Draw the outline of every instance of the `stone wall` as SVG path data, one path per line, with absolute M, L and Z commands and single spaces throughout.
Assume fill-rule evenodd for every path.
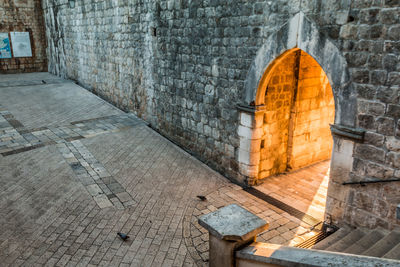
M 347 60 L 358 99 L 357 120 L 357 126 L 366 130 L 364 142 L 355 142 L 353 152 L 353 160 L 352 170 L 349 179 L 351 181 L 400 179 L 400 71 L 400 30 L 400 1 L 382 1 L 373 3 L 369 1 L 355 1 L 352 13 L 355 20 L 340 27 L 339 36 L 342 41 L 342 50 Z M 343 180 L 335 179 L 332 175 L 331 190 L 329 200 L 333 217 L 339 218 L 344 215 L 344 220 L 354 225 L 359 225 L 369 227 L 381 226 L 389 229 L 400 222 L 396 217 L 396 205 L 400 203 L 400 186 L 398 182 L 369 184 L 364 186 L 356 185 L 344 187 L 339 185 Z
M 285 58 L 273 72 L 271 80 L 266 91 L 265 100 L 265 104 L 266 108 L 264 116 L 263 129 L 263 135 L 261 143 L 260 168 L 259 179 L 263 178 L 286 171 L 288 155 L 287 152 L 288 145 L 290 116 L 293 103 L 294 94 L 297 83 L 296 71 L 297 53 L 292 53 Z
M 329 125 L 334 123 L 334 115 L 335 111 L 332 90 L 327 77 L 322 69 L 316 61 L 308 54 L 301 52 L 296 98 L 291 117 L 292 123 L 289 140 L 288 149 L 288 170 L 294 170 L 330 158 L 332 150 L 333 140 L 331 134 Z
M 252 142 L 260 139 L 260 135 L 252 130 L 254 125 L 251 116 L 239 115 L 237 104 L 252 106 L 258 103 L 256 97 L 261 76 L 271 60 L 293 47 L 293 42 L 298 40 L 298 46 L 317 60 L 329 78 L 335 98 L 336 112 L 335 124 L 367 129 L 366 142 L 355 143 L 335 136 L 335 168 L 330 187 L 329 214 L 336 220 L 346 220 L 354 224 L 364 224 L 368 215 L 388 227 L 395 223 L 393 206 L 399 204 L 398 183 L 380 184 L 363 187 L 340 185 L 350 179 L 394 178 L 399 177 L 399 84 L 400 71 L 399 62 L 399 2 L 395 0 L 315 1 L 282 0 L 274 1 L 221 0 L 211 1 L 156 1 L 152 0 L 120 1 L 43 0 L 45 16 L 50 72 L 72 79 L 123 109 L 132 111 L 151 123 L 153 127 L 210 165 L 235 181 L 251 184 L 256 180 L 250 174 L 258 173 L 258 163 L 252 159 L 260 152 L 252 152 Z M 295 24 L 289 22 L 301 12 L 304 16 L 301 32 L 293 39 L 291 34 Z M 368 206 L 361 195 L 366 196 L 372 207 Z M 378 219 L 387 214 L 388 219 Z M 353 147 L 355 161 L 353 166 Z
M 47 71 L 46 42 L 43 13 L 40 0 L 2 0 L 0 7 L 0 32 L 29 32 L 32 50 L 32 57 L 26 57 L 6 59 L 0 59 L 0 73 L 37 72 Z

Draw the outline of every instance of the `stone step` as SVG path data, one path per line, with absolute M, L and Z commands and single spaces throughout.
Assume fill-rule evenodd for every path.
M 381 229 L 377 229 L 372 231 L 371 231 L 358 241 L 343 251 L 345 253 L 355 254 L 359 254 L 367 250 L 386 235 L 388 234 L 388 231 L 380 230 Z
M 316 244 L 316 245 L 313 246 L 312 249 L 323 250 L 335 243 L 342 238 L 348 234 L 352 229 L 351 229 L 347 227 L 342 227 L 334 233 L 329 236 Z
M 398 231 L 391 231 L 391 232 L 381 239 L 371 247 L 367 250 L 360 254 L 362 255 L 376 257 L 382 257 L 397 245 L 399 244 L 400 240 L 400 232 Z
M 325 249 L 325 250 L 330 251 L 337 252 L 341 252 L 353 245 L 353 244 L 361 239 L 365 236 L 365 232 L 360 229 L 355 229 L 342 238 Z
M 399 244 L 398 244 L 394 247 L 381 258 L 386 258 L 391 259 L 400 260 L 400 242 L 399 240 Z

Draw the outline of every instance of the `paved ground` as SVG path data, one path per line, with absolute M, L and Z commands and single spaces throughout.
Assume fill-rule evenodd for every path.
M 279 175 L 266 179 L 264 183 L 255 187 L 259 190 L 301 211 L 310 215 L 319 220 L 324 221 L 324 217 L 329 177 L 330 159 L 313 165 L 306 168 L 289 173 Z
M 3 266 L 85 266 L 89 265 L 116 266 L 206 266 L 208 258 L 208 235 L 197 223 L 197 217 L 231 203 L 237 203 L 270 222 L 270 229 L 259 236 L 258 240 L 282 244 L 296 244 L 315 233 L 308 230 L 311 226 L 281 210 L 249 194 L 171 143 L 148 127 L 133 115 L 122 112 L 71 82 L 59 79 L 46 73 L 21 75 L 0 75 L 0 260 Z M 130 234 L 130 241 L 123 242 L 115 234 L 120 231 Z M 195 195 L 207 195 L 207 201 L 199 201 Z

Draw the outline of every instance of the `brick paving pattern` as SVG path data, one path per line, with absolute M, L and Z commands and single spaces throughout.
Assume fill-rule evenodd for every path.
M 216 210 L 226 205 L 235 203 L 245 208 L 260 217 L 269 222 L 269 226 L 268 230 L 258 236 L 256 241 L 261 242 L 265 242 L 277 244 L 295 246 L 317 234 L 316 231 L 311 230 L 312 226 L 302 221 L 279 209 L 244 191 L 241 187 L 232 184 L 223 187 L 206 195 L 207 200 L 203 202 L 196 202 L 185 217 L 184 226 L 185 241 L 187 246 L 198 266 L 207 266 L 208 252 L 209 248 L 208 243 L 208 232 L 198 224 L 197 219 L 200 216 Z
M 114 206 L 120 209 L 134 204 L 135 202 L 132 198 L 118 182 L 110 174 L 105 168 L 88 150 L 78 139 L 69 143 L 61 143 L 56 145 L 62 155 L 69 164 L 78 179 L 86 188 L 100 208 L 104 208 Z
M 43 146 L 62 142 L 91 137 L 101 133 L 114 132 L 126 129 L 135 125 L 136 124 L 141 123 L 137 118 L 130 114 L 117 115 L 82 121 L 76 122 L 78 123 L 72 122 L 71 124 L 57 127 L 43 127 L 32 129 L 27 129 L 17 120 L 13 116 L 9 111 L 0 111 L 0 153 L 4 156 L 22 152 Z M 5 127 L 1 128 L 3 124 Z M 13 125 L 19 125 L 16 127 Z
M 0 260 L 4 266 L 193 266 L 206 266 L 208 262 L 208 233 L 196 223 L 199 216 L 231 203 L 237 203 L 270 222 L 270 229 L 259 236 L 257 240 L 283 244 L 295 244 L 314 234 L 309 225 L 273 206 L 247 193 L 152 130 L 133 116 L 116 110 L 92 95 L 81 92 L 80 105 L 97 102 L 99 106 L 98 116 L 94 116 L 96 112 L 96 105 L 92 106 L 89 117 L 85 108 L 73 108 L 79 106 L 77 102 L 60 105 L 53 104 L 46 106 L 49 100 L 37 101 L 33 107 L 25 95 L 10 102 L 3 94 L 10 95 L 9 91 L 0 89 L 0 104 L 2 108 L 0 119 L 2 150 L 0 157 Z M 63 83 L 46 84 L 36 92 L 26 88 L 34 100 L 49 94 L 48 99 L 54 99 L 54 88 Z M 124 242 L 117 236 L 117 232 L 127 233 L 131 238 Z M 25 146 L 43 144 L 30 150 L 21 150 Z M 199 200 L 196 195 L 206 195 L 207 201 Z M 68 98 L 58 92 L 61 102 Z M 49 114 L 41 118 L 41 114 L 45 109 Z M 10 118 L 21 123 L 9 124 Z M 23 105 L 25 114 L 18 110 Z M 54 113 L 54 121 L 48 122 Z M 23 93 L 24 87 L 17 87 Z M 106 108 L 112 113 L 107 115 Z M 36 122 L 34 126 L 29 118 Z
M 298 210 L 308 214 L 319 220 L 323 221 L 324 217 L 329 178 L 330 162 L 329 160 L 314 164 L 306 168 L 292 172 L 271 177 L 262 184 L 255 187 L 259 190 L 295 208 Z

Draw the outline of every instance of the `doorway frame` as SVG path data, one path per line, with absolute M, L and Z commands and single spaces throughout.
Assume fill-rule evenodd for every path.
M 334 144 L 331 158 L 330 177 L 327 203 L 327 210 L 338 210 L 340 214 L 335 214 L 335 217 L 343 217 L 344 208 L 334 209 L 346 202 L 348 188 L 341 186 L 342 182 L 349 179 L 353 166 L 353 150 L 356 141 L 363 138 L 363 133 L 356 129 L 357 115 L 357 97 L 349 73 L 346 60 L 333 41 L 319 31 L 317 25 L 307 18 L 303 12 L 298 12 L 285 24 L 277 31 L 269 36 L 259 50 L 251 65 L 245 81 L 244 93 L 241 100 L 241 104 L 238 105 L 239 121 L 237 132 L 239 139 L 239 147 L 237 153 L 240 180 L 238 182 L 250 187 L 261 182 L 258 176 L 260 159 L 260 148 L 265 107 L 264 102 L 266 90 L 274 67 L 282 61 L 286 55 L 300 49 L 314 58 L 324 71 L 327 76 L 332 89 L 335 105 L 335 122 L 331 127 Z M 346 132 L 350 132 L 357 140 L 346 137 Z

